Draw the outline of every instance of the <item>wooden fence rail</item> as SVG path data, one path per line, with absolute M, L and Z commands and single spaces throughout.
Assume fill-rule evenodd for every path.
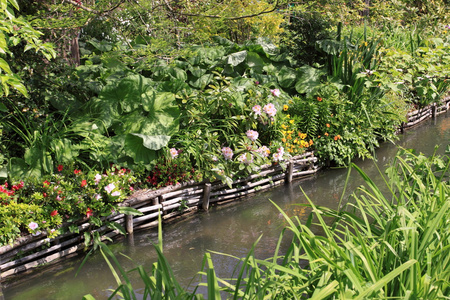
M 187 182 L 155 190 L 138 191 L 119 205 L 135 208 L 141 212 L 142 216 L 134 217 L 117 213 L 106 218 L 109 221 L 113 221 L 122 225 L 130 234 L 137 230 L 158 226 L 158 218 L 161 214 L 164 221 L 201 209 L 206 210 L 213 204 L 226 203 L 265 189 L 271 188 L 301 178 L 311 176 L 319 171 L 318 161 L 313 152 L 307 152 L 290 160 L 285 169 L 278 165 L 266 165 L 259 168 L 258 172 L 247 177 L 236 180 L 229 186 L 219 181 L 213 182 Z M 0 246 L 0 282 L 8 277 L 60 259 L 72 255 L 85 249 L 84 233 L 95 231 L 102 235 L 103 239 L 117 237 L 120 233 L 105 226 L 92 230 L 88 220 L 84 219 L 77 223 L 79 233 L 66 233 L 52 239 L 48 238 L 44 233 L 39 236 L 27 236 L 19 238 L 14 245 Z M 429 118 L 434 117 L 449 110 L 450 96 L 445 98 L 439 105 L 435 104 L 420 110 L 408 113 L 408 121 L 401 125 L 400 131 L 408 129 Z

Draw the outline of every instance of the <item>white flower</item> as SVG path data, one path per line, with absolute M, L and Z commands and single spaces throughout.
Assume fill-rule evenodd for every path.
M 108 185 L 103 189 L 105 189 L 107 193 L 111 193 L 115 188 L 115 185 L 112 183 Z
M 112 193 L 111 196 L 120 196 L 120 192 L 118 191 L 116 191 Z

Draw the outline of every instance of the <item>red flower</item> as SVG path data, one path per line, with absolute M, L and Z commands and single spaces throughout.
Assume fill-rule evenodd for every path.
M 79 174 L 81 171 L 82 170 L 75 169 L 74 172 L 75 175 Z
M 52 217 L 56 216 L 57 214 L 58 216 L 58 211 L 57 210 L 53 210 L 50 215 Z
M 317 97 L 317 99 L 320 103 L 322 100 L 322 98 L 321 97 Z
M 85 187 L 87 185 L 87 181 L 86 180 L 82 180 L 81 185 L 81 187 Z
M 57 169 L 60 173 L 63 169 L 63 165 L 58 165 L 57 168 Z
M 88 208 L 86 212 L 86 215 L 89 219 L 92 215 L 93 217 L 93 213 L 92 209 Z
M 50 182 L 46 180 L 43 182 L 43 186 L 44 188 L 50 186 Z

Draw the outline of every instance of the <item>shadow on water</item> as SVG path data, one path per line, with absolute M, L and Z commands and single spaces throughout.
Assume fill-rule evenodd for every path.
M 255 252 L 256 257 L 263 258 L 272 256 L 282 228 L 285 224 L 282 216 L 268 199 L 272 200 L 290 216 L 297 216 L 304 222 L 310 212 L 307 208 L 293 204 L 308 203 L 301 190 L 317 205 L 337 208 L 346 181 L 347 169 L 339 168 L 320 172 L 315 177 L 272 189 L 231 204 L 211 208 L 209 212 L 200 212 L 186 218 L 180 222 L 164 225 L 163 230 L 164 252 L 179 282 L 184 286 L 195 285 L 192 280 L 201 267 L 203 255 L 206 251 L 215 251 L 241 257 L 245 256 L 255 241 L 262 236 Z M 83 295 L 90 293 L 97 299 L 105 299 L 110 294 L 107 290 L 117 286 L 101 254 L 91 256 L 76 278 L 75 274 L 84 256 L 77 256 L 59 263 L 7 281 L 3 285 L 4 299 L 59 299 L 81 299 Z M 450 141 L 450 112 L 434 120 L 430 120 L 400 136 L 395 144 L 385 143 L 376 151 L 377 163 L 370 160 L 357 160 L 356 164 L 377 182 L 381 182 L 376 164 L 381 171 L 396 154 L 398 146 L 431 155 L 434 151 L 435 145 L 439 145 L 438 154 L 443 154 L 446 146 Z M 135 233 L 133 238 L 123 239 L 112 244 L 111 248 L 117 255 L 124 268 L 130 270 L 137 265 L 143 265 L 148 271 L 156 258 L 152 244 L 157 242 L 157 230 L 148 230 Z M 215 269 L 219 277 L 226 278 L 231 275 L 237 262 L 225 256 L 213 255 Z M 348 195 L 363 183 L 356 171 L 352 171 L 347 190 Z M 137 291 L 140 283 L 137 272 L 133 272 L 129 275 L 136 284 Z M 132 262 L 119 253 L 132 257 Z M 286 248 L 290 239 L 284 239 Z

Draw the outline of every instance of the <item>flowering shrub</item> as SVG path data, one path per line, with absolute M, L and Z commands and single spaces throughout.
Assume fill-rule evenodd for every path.
M 282 136 L 281 141 L 284 148 L 290 154 L 294 156 L 304 153 L 305 150 L 313 145 L 313 139 L 306 140 L 307 134 L 303 133 L 297 129 L 297 124 L 295 119 L 290 116 L 290 114 L 285 114 L 281 119 L 280 131 Z M 283 111 L 287 112 L 289 108 L 289 105 L 284 105 Z
M 130 170 L 113 167 L 101 174 L 94 172 L 85 174 L 79 169 L 74 169 L 58 165 L 56 174 L 40 179 L 31 179 L 25 183 L 21 181 L 8 189 L 8 183 L 3 184 L 0 188 L 0 221 L 1 245 L 12 243 L 21 233 L 26 232 L 36 235 L 45 233 L 50 237 L 54 237 L 66 230 L 77 230 L 75 226 L 62 227 L 63 223 L 74 221 L 87 217 L 92 224 L 98 226 L 103 225 L 100 217 L 109 215 L 115 211 L 117 203 L 122 202 L 131 192 L 136 179 Z
M 185 156 L 181 155 L 183 150 L 178 150 L 174 148 L 170 148 L 168 156 L 160 158 L 157 162 L 154 168 L 151 173 L 147 176 L 146 181 L 151 187 L 159 187 L 172 185 L 194 179 L 200 180 L 199 174 L 195 172 L 194 168 L 187 161 Z

